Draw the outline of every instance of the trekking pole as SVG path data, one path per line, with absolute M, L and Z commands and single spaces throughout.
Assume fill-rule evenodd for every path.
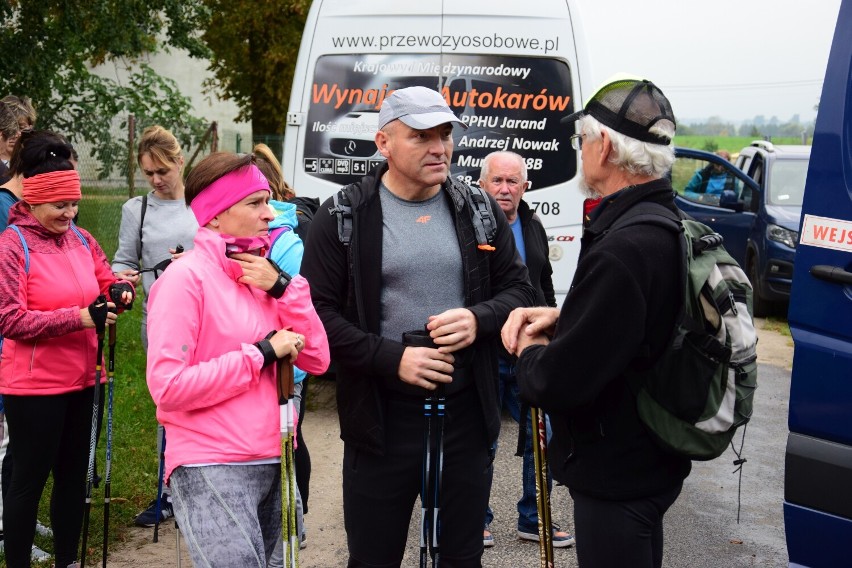
M 431 532 L 431 509 L 433 502 L 430 498 L 431 489 L 430 485 L 431 459 L 431 442 L 430 435 L 432 423 L 433 407 L 435 399 L 431 393 L 424 399 L 424 435 L 421 492 L 421 525 L 420 548 L 420 568 L 428 568 L 428 548 Z
M 100 398 L 100 384 L 102 373 L 102 367 L 104 335 L 107 313 L 107 301 L 105 296 L 101 295 L 91 306 L 95 309 L 90 309 L 90 314 L 94 322 L 97 335 L 97 351 L 95 381 L 93 399 L 93 406 L 92 423 L 90 437 L 90 448 L 87 475 L 87 485 L 82 532 L 82 546 L 80 567 L 84 568 L 87 552 L 87 545 L 91 506 L 92 490 L 93 486 L 97 438 L 97 432 Z
M 177 568 L 181 568 L 181 557 L 180 534 L 180 530 L 178 526 L 177 521 L 175 521 L 175 525 L 176 551 L 176 564 Z
M 102 563 L 102 568 L 106 568 L 107 564 L 109 533 L 109 519 L 111 495 L 111 465 L 112 451 L 113 417 L 114 379 L 114 370 L 116 335 L 116 324 L 109 325 L 108 342 L 107 393 L 107 430 L 104 498 L 104 517 Z
M 165 455 L 164 457 L 166 439 L 165 438 L 165 430 L 163 426 L 158 424 L 157 432 L 158 436 L 157 444 L 159 457 L 158 474 L 158 480 L 157 497 L 155 511 L 155 519 L 153 540 L 154 544 L 158 542 L 158 535 L 161 518 L 165 463 Z
M 436 390 L 437 401 L 436 422 L 436 439 L 435 443 L 436 449 L 435 472 L 433 487 L 433 505 L 432 540 L 433 568 L 438 568 L 440 561 L 440 534 L 441 530 L 440 507 L 440 496 L 442 487 L 443 453 L 443 436 L 446 399 L 444 392 L 444 385 L 440 384 Z
M 282 437 L 281 473 L 282 477 L 282 538 L 283 560 L 285 567 L 297 568 L 299 564 L 300 535 L 297 524 L 296 503 L 296 488 L 294 454 L 295 418 L 294 400 L 295 396 L 295 386 L 293 366 L 288 359 L 279 361 L 277 370 L 279 402 Z
M 539 547 L 541 568 L 554 568 L 553 533 L 550 500 L 547 483 L 546 426 L 544 414 L 539 408 L 531 407 L 530 409 L 532 426 L 535 428 L 536 436 L 532 439 L 535 471 L 536 500 L 538 516 Z

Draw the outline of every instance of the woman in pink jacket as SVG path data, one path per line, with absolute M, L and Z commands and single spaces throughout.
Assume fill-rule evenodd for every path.
M 253 163 L 253 157 L 215 152 L 195 166 L 185 182 L 185 197 L 200 223 L 193 247 L 154 283 L 149 301 L 149 340 L 147 378 L 159 419 L 167 431 L 166 468 L 176 518 L 186 537 L 195 566 L 265 566 L 281 532 L 280 429 L 275 362 L 287 358 L 309 373 L 321 374 L 328 368 L 329 354 L 325 331 L 312 305 L 307 281 L 299 276 L 291 278 L 263 256 L 269 245 L 268 222 L 273 219 L 268 182 Z
M 96 323 L 115 323 L 116 317 L 98 297 L 110 293 L 126 304 L 133 300 L 132 287 L 116 279 L 100 246 L 89 233 L 72 225 L 81 195 L 79 176 L 70 163 L 71 147 L 54 133 L 43 131 L 24 134 L 18 145 L 24 178 L 22 199 L 10 208 L 9 227 L 0 236 L 0 333 L 4 337 L 0 359 L 0 391 L 3 395 L 12 444 L 8 447 L 14 466 L 4 503 L 5 557 L 9 568 L 29 567 L 39 499 L 51 471 L 54 482 L 51 503 L 55 564 L 63 568 L 75 562 L 82 524 L 97 361 Z

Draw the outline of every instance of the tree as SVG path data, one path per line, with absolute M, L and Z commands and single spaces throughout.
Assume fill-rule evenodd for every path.
M 254 0 L 204 0 L 212 17 L 202 37 L 212 54 L 210 69 L 216 79 L 204 82 L 207 90 L 226 100 L 233 100 L 241 109 L 237 119 L 251 121 L 254 136 L 284 133 L 293 75 L 310 0 L 286 0 L 282 2 L 258 2 Z
M 0 93 L 30 96 L 38 112 L 38 127 L 56 130 L 73 141 L 84 140 L 94 144 L 96 156 L 101 160 L 101 175 L 106 176 L 116 163 L 124 167 L 126 140 L 116 139 L 111 133 L 113 118 L 135 113 L 140 128 L 158 122 L 171 129 L 187 148 L 204 131 L 203 120 L 192 116 L 189 99 L 180 93 L 173 81 L 161 77 L 139 60 L 142 55 L 171 47 L 185 49 L 192 57 L 205 57 L 209 52 L 196 31 L 209 17 L 206 6 L 198 0 L 61 0 L 57 1 L 9 0 L 0 4 Z M 93 73 L 92 68 L 102 64 L 113 64 L 129 71 L 126 84 Z

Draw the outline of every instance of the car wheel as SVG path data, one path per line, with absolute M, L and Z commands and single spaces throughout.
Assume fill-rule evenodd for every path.
M 756 317 L 765 317 L 771 314 L 773 303 L 763 297 L 761 290 L 762 286 L 755 261 L 751 259 L 748 265 L 748 276 L 753 288 L 753 315 Z

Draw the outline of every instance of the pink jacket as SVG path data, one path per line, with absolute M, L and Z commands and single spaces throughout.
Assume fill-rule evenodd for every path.
M 200 227 L 194 241 L 194 248 L 170 266 L 152 287 L 148 307 L 148 349 L 147 382 L 157 409 L 157 419 L 167 429 L 166 478 L 178 466 L 189 464 L 233 463 L 280 457 L 281 442 L 275 364 L 262 369 L 263 357 L 254 345 L 271 331 L 288 327 L 305 336 L 305 347 L 296 361 L 299 367 L 313 374 L 324 373 L 329 363 L 329 351 L 325 331 L 312 305 L 307 280 L 298 276 L 293 278 L 282 298 L 275 300 L 264 291 L 235 281 L 240 275 L 239 265 L 225 256 L 225 243 L 215 232 Z
M 60 235 L 47 231 L 32 215 L 24 202 L 17 202 L 10 210 L 9 223 L 20 227 L 27 243 L 30 266 L 26 273 L 23 246 L 17 234 L 10 228 L 0 234 L 0 335 L 4 336 L 0 368 L 0 393 L 18 395 L 51 395 L 77 391 L 94 385 L 97 350 L 96 329 L 83 329 L 80 312 L 117 281 L 100 246 L 87 231 L 79 229 L 89 244 L 88 249 L 71 229 Z M 102 382 L 107 379 L 104 372 Z

